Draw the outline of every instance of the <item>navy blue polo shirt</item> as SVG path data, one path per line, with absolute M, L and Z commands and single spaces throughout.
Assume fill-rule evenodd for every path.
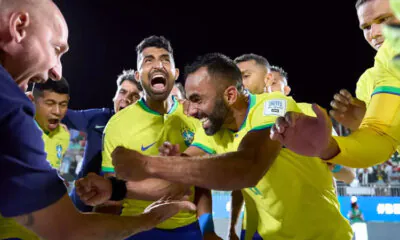
M 42 139 L 42 133 L 34 122 L 35 109 L 32 103 L 20 89 L 5 69 L 0 64 L 0 175 L 0 189 L 1 193 L 0 202 L 0 214 L 6 217 L 12 217 L 30 213 L 44 208 L 56 202 L 66 193 L 66 189 L 62 180 L 58 175 L 57 171 L 51 167 L 46 158 L 46 154 L 44 150 L 44 143 Z

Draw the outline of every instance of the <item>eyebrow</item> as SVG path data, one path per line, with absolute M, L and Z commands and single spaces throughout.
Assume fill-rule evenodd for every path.
M 362 30 L 368 26 L 372 25 L 370 24 L 374 22 L 375 22 L 375 21 L 383 18 L 392 16 L 392 14 L 390 13 L 385 13 L 387 14 L 382 14 L 372 20 L 371 22 L 365 23 L 361 25 L 360 24 L 360 29 L 362 29 Z
M 200 98 L 200 95 L 198 93 L 194 93 L 189 96 L 188 97 L 189 100 L 191 101 L 196 98 Z

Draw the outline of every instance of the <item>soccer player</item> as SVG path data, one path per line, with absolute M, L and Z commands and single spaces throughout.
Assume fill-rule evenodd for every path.
M 246 94 L 242 85 L 242 77 L 240 71 L 232 60 L 221 54 L 206 54 L 186 69 L 187 76 L 185 87 L 187 98 L 189 102 L 188 113 L 201 120 L 203 128 L 196 132 L 193 144 L 183 153 L 191 157 L 173 156 L 147 156 L 135 151 L 120 147 L 113 152 L 113 164 L 119 177 L 133 181 L 154 177 L 184 184 L 189 184 L 217 190 L 238 190 L 242 188 L 248 214 L 246 239 L 250 239 L 256 230 L 263 239 L 351 239 L 352 232 L 349 224 L 340 212 L 330 173 L 326 164 L 317 158 L 305 157 L 295 154 L 269 138 L 270 128 L 277 117 L 289 110 L 300 111 L 293 99 L 278 92 L 259 95 Z M 213 154 L 210 156 L 195 157 L 205 153 Z
M 364 72 L 357 83 L 356 93 L 356 97 L 353 97 L 351 93 L 344 89 L 335 95 L 331 105 L 332 109 L 329 114 L 337 121 L 347 128 L 353 131 L 357 130 L 361 123 L 366 111 L 366 107 L 369 103 L 370 97 L 374 89 L 372 85 L 374 81 L 371 81 L 371 76 L 373 76 L 373 67 Z M 355 4 L 360 28 L 363 32 L 365 39 L 373 49 L 378 50 L 382 45 L 385 39 L 383 32 L 383 28 L 387 22 L 388 23 L 396 22 L 396 19 L 390 7 L 389 0 L 358 0 Z
M 249 89 L 252 94 L 251 88 L 253 86 L 258 82 L 265 82 L 265 91 L 269 93 L 276 92 L 281 92 L 287 96 L 290 94 L 291 89 L 288 85 L 288 74 L 283 68 L 276 66 L 270 66 L 270 65 L 266 58 L 255 54 L 245 54 L 236 58 L 235 62 L 241 71 L 243 79 L 247 78 L 247 82 L 244 82 L 244 87 Z M 240 191 L 232 191 L 232 212 L 230 229 L 228 231 L 233 239 L 236 239 L 235 227 L 240 209 L 242 207 L 243 201 Z M 329 165 L 333 175 L 337 179 L 347 183 L 351 183 L 355 177 L 354 172 L 350 168 L 332 165 Z M 311 108 L 311 104 L 305 103 L 297 103 L 297 104 L 303 113 L 314 116 L 314 113 Z M 246 218 L 243 219 L 242 229 L 245 229 L 246 222 Z M 252 239 L 261 239 L 256 234 Z M 244 230 L 242 230 L 242 235 L 241 239 L 243 239 L 244 234 Z M 333 128 L 332 130 L 333 134 L 336 134 Z
M 117 89 L 113 101 L 114 109 L 104 108 L 81 110 L 68 110 L 66 116 L 62 121 L 71 129 L 75 129 L 86 133 L 87 139 L 82 167 L 78 175 L 78 179 L 84 177 L 90 172 L 100 174 L 101 170 L 101 165 L 102 159 L 101 155 L 102 145 L 102 136 L 104 128 L 111 117 L 116 113 L 137 101 L 141 97 L 142 88 L 135 78 L 135 70 L 125 70 L 116 79 Z M 76 194 L 75 187 L 71 192 L 70 196 L 76 207 L 81 211 L 86 212 L 90 212 L 94 209 L 92 206 L 85 205 Z M 97 211 L 103 211 L 112 212 L 119 208 L 117 203 L 115 207 L 111 207 L 101 209 L 97 209 Z
M 173 55 L 173 50 L 169 41 L 163 37 L 152 36 L 143 40 L 137 47 L 137 67 L 136 78 L 144 88 L 143 97 L 136 103 L 113 116 L 108 123 L 104 133 L 104 145 L 102 167 L 103 173 L 114 173 L 111 157 L 113 151 L 117 146 L 122 146 L 139 151 L 146 155 L 159 155 L 158 149 L 166 140 L 180 145 L 181 149 L 186 149 L 192 142 L 195 130 L 200 123 L 197 119 L 186 116 L 183 111 L 183 107 L 176 98 L 170 96 L 174 83 L 179 75 L 179 71 L 175 66 Z M 142 181 L 128 182 L 128 198 L 124 200 L 121 216 L 129 216 L 141 213 L 153 201 L 165 195 L 170 188 L 174 189 L 176 184 L 172 184 L 163 180 L 153 179 L 146 179 Z M 129 239 L 195 239 L 201 239 L 202 236 L 196 214 L 189 212 L 182 212 L 150 231 L 141 233 Z M 198 201 L 198 215 L 202 224 L 204 217 L 210 218 L 211 210 L 210 191 L 190 186 L 190 192 L 189 201 Z M 205 235 L 215 235 L 214 230 Z M 178 185 L 178 189 L 182 188 Z
M 59 170 L 63 156 L 68 148 L 70 140 L 70 133 L 63 127 L 60 124 L 66 113 L 68 108 L 69 98 L 69 86 L 64 77 L 59 81 L 48 80 L 46 83 L 35 83 L 32 94 L 36 110 L 35 118 L 36 122 L 44 134 L 42 136 L 44 142 L 45 150 L 47 154 L 47 159 L 53 168 Z
M 3 196 L 0 200 L 0 213 L 3 217 L 14 218 L 17 222 L 31 230 L 44 239 L 120 239 L 151 228 L 183 209 L 195 209 L 191 202 L 160 201 L 148 208 L 145 213 L 138 216 L 130 217 L 111 216 L 96 214 L 82 214 L 77 212 L 68 196 L 63 182 L 58 176 L 57 171 L 50 166 L 46 159 L 42 137 L 42 132 L 34 121 L 35 110 L 33 104 L 23 92 L 30 82 L 45 82 L 49 77 L 55 80 L 60 80 L 62 76 L 61 56 L 68 50 L 68 28 L 62 14 L 54 3 L 48 0 L 0 0 L 0 109 L 0 130 L 1 134 L 0 147 L 0 188 Z
M 392 60 L 398 53 L 386 40 L 379 49 L 375 59 L 374 67 L 370 69 L 365 83 L 367 84 L 366 91 L 372 94 L 366 96 L 367 109 L 359 128 L 349 136 L 345 137 L 332 137 L 327 134 L 326 127 L 331 124 L 327 119 L 326 113 L 322 109 L 315 105 L 314 110 L 317 114 L 317 118 L 311 118 L 300 114 L 288 112 L 284 118 L 279 118 L 275 124 L 270 138 L 278 140 L 286 146 L 296 152 L 306 155 L 320 157 L 328 162 L 359 168 L 364 168 L 378 164 L 388 160 L 396 149 L 400 142 L 400 132 L 398 111 L 400 102 L 400 73 L 398 69 L 394 64 Z M 348 119 L 354 118 L 354 107 L 357 103 L 350 96 L 349 100 L 342 100 L 342 102 L 349 102 L 342 112 L 341 115 Z M 307 138 L 311 133 L 315 133 L 313 138 Z M 394 19 L 391 23 L 398 23 L 398 19 Z

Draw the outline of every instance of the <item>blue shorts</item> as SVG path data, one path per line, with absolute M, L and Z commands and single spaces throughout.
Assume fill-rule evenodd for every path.
M 259 232 L 256 232 L 253 237 L 252 240 L 263 240 L 263 238 L 257 233 Z M 240 240 L 244 240 L 245 238 L 245 236 L 246 230 L 243 230 L 242 228 L 241 233 Z
M 148 231 L 142 232 L 128 238 L 125 240 L 148 240 L 152 239 L 169 240 L 187 240 L 185 239 L 194 240 L 202 240 L 202 234 L 199 226 L 198 221 L 186 226 L 174 229 L 159 229 L 155 228 Z

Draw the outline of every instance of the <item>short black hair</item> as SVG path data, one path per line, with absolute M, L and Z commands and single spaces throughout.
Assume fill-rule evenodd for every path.
M 235 58 L 234 62 L 237 64 L 243 62 L 254 60 L 257 64 L 266 67 L 269 71 L 270 67 L 270 64 L 266 58 L 262 56 L 252 53 L 248 54 L 244 54 L 236 58 Z
M 368 2 L 372 1 L 374 0 L 357 0 L 357 1 L 355 5 L 356 9 L 357 9 L 362 5 Z
M 277 72 L 280 73 L 281 76 L 286 79 L 287 82 L 288 80 L 288 74 L 282 67 L 276 66 L 271 66 L 270 70 L 273 72 Z
M 142 53 L 145 48 L 152 47 L 160 48 L 164 49 L 170 53 L 173 57 L 173 50 L 170 41 L 163 36 L 157 36 L 153 35 L 153 36 L 148 37 L 143 40 L 137 45 L 136 49 L 137 55 L 138 60 L 141 53 Z
M 136 86 L 139 91 L 143 91 L 143 89 L 141 85 L 135 78 L 135 71 L 132 69 L 128 69 L 130 70 L 123 70 L 123 71 L 120 75 L 119 74 L 116 82 L 118 87 L 122 85 L 121 84 L 125 81 L 128 81 L 132 83 Z
M 34 97 L 39 97 L 43 96 L 43 92 L 45 91 L 49 91 L 54 92 L 60 94 L 65 94 L 69 95 L 69 85 L 67 81 L 63 76 L 61 80 L 55 81 L 50 79 L 48 80 L 44 83 L 35 83 L 33 87 L 32 92 Z
M 232 59 L 220 53 L 209 53 L 199 57 L 190 65 L 186 66 L 185 71 L 186 79 L 189 74 L 191 74 L 195 72 L 202 67 L 206 67 L 209 75 L 212 76 L 218 76 L 220 80 L 222 77 L 227 83 L 235 85 L 238 90 L 241 91 L 243 90 L 242 76 L 240 70 Z

